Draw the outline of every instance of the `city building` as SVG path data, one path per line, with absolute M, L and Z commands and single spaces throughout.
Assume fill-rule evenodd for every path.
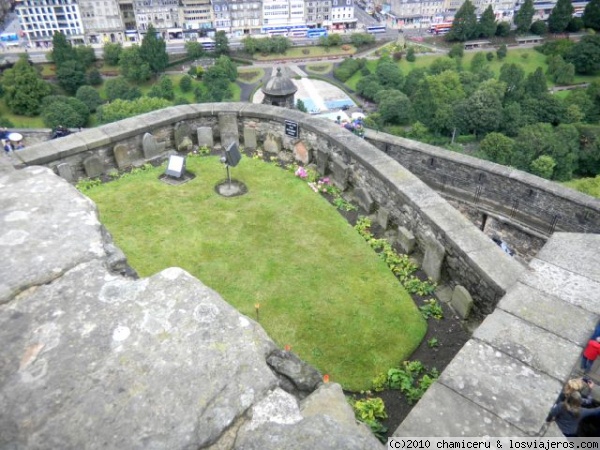
M 123 42 L 125 30 L 119 7 L 117 0 L 105 0 L 101 1 L 93 0 L 79 0 L 79 7 L 81 12 L 85 41 L 86 44 L 94 44 L 108 42 Z
M 137 25 L 135 19 L 135 15 L 133 5 L 133 0 L 118 0 L 118 4 L 121 18 L 124 28 L 125 40 L 130 42 L 134 42 L 138 41 L 139 36 L 137 30 Z
M 134 0 L 133 4 L 133 8 L 137 30 L 141 37 L 145 34 L 149 25 L 152 24 L 156 30 L 163 38 L 167 37 L 168 30 L 172 28 L 177 28 L 179 23 L 179 7 L 178 0 Z
M 262 21 L 262 1 L 234 0 L 229 1 L 232 32 L 238 36 L 242 35 L 257 34 L 261 33 Z
M 262 0 L 262 19 L 263 31 L 268 31 L 274 28 L 284 26 L 293 26 L 306 25 L 304 14 L 304 0 Z
M 207 36 L 208 34 L 214 35 L 214 24 L 213 7 L 210 0 L 180 0 L 179 7 L 179 23 L 183 31 L 185 39 L 190 39 Z
M 332 29 L 354 29 L 357 25 L 357 20 L 354 13 L 354 4 L 353 0 L 332 0 L 331 7 L 331 25 Z
M 437 23 L 446 21 L 446 0 L 430 0 L 426 1 L 416 0 L 391 0 L 390 6 L 390 10 L 388 14 L 399 28 L 407 27 L 412 28 L 422 28 L 423 30 L 432 23 Z
M 305 14 L 306 24 L 310 27 L 315 27 L 319 28 L 324 27 L 329 27 L 332 25 L 331 16 L 332 0 L 305 0 Z
M 224 31 L 230 34 L 232 30 L 230 8 L 228 0 L 212 0 L 212 6 L 214 18 L 214 28 L 218 31 Z
M 46 47 L 51 45 L 54 32 L 62 32 L 72 44 L 85 44 L 84 31 L 80 7 L 76 0 L 19 0 L 16 5 L 16 12 L 18 16 L 22 33 L 32 47 Z

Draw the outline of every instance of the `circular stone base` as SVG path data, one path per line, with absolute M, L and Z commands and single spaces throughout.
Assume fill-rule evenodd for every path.
M 226 197 L 232 197 L 237 196 L 244 195 L 248 190 L 245 184 L 237 180 L 232 179 L 230 180 L 224 180 L 218 183 L 215 187 L 215 191 L 220 195 Z

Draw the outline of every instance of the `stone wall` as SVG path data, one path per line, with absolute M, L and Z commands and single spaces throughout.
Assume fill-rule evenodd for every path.
M 519 223 L 547 236 L 551 235 L 553 231 L 592 233 L 600 233 L 600 206 L 597 200 L 556 183 L 534 176 L 518 170 L 414 141 L 368 130 L 366 139 L 400 163 L 427 184 L 445 196 L 453 196 L 477 206 L 482 211 L 490 211 L 503 216 L 510 221 Z
M 187 105 L 169 108 L 88 130 L 42 144 L 34 145 L 15 154 L 23 165 L 46 165 L 71 181 L 85 174 L 90 175 L 89 167 L 95 167 L 95 175 L 146 161 L 142 142 L 144 134 L 152 133 L 163 146 L 162 152 L 154 156 L 163 157 L 176 151 L 175 127 L 185 122 L 191 131 L 201 128 L 211 131 L 215 143 L 224 146 L 234 141 L 250 147 L 259 146 L 267 152 L 278 154 L 283 150 L 293 152 L 297 159 L 305 163 L 314 163 L 321 174 L 329 174 L 337 185 L 356 198 L 364 209 L 385 216 L 391 237 L 414 239 L 425 260 L 424 269 L 435 281 L 464 286 L 474 298 L 474 315 L 481 317 L 491 312 L 499 299 L 516 278 L 522 267 L 499 249 L 495 244 L 476 229 L 470 222 L 415 176 L 391 158 L 364 140 L 357 137 L 329 121 L 294 111 L 270 106 L 233 103 Z M 284 119 L 293 120 L 299 124 L 300 136 L 295 138 L 285 135 Z M 198 135 L 192 131 L 191 139 L 198 144 Z M 97 164 L 88 164 L 92 158 Z

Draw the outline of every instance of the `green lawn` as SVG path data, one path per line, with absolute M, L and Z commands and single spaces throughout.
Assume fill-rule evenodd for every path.
M 274 54 L 262 55 L 259 53 L 254 54 L 252 57 L 258 61 L 269 61 L 293 58 L 297 59 L 300 58 L 329 57 L 337 57 L 353 55 L 357 51 L 355 47 L 347 43 L 346 45 L 330 47 L 328 48 L 320 46 L 300 47 L 291 47 L 283 54 Z
M 188 157 L 187 168 L 197 175 L 194 180 L 177 187 L 164 184 L 157 179 L 165 167 L 127 177 L 85 191 L 98 205 L 102 222 L 109 229 L 118 245 L 141 276 L 148 276 L 168 267 L 180 266 L 218 292 L 241 312 L 255 319 L 255 303 L 260 303 L 260 323 L 281 348 L 288 343 L 295 352 L 348 389 L 355 390 L 368 389 L 372 378 L 409 357 L 425 335 L 426 324 L 415 305 L 384 263 L 361 237 L 325 199 L 314 193 L 306 183 L 288 172 L 262 161 L 244 157 L 240 165 L 232 170 L 234 178 L 241 180 L 248 186 L 248 194 L 226 199 L 214 193 L 214 185 L 226 175 L 217 157 Z

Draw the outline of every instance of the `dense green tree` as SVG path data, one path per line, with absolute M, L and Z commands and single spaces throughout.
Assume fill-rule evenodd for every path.
M 291 46 L 291 42 L 288 38 L 281 36 L 275 36 L 271 39 L 272 53 L 284 54 Z
M 559 181 L 567 181 L 573 178 L 573 174 L 577 170 L 580 151 L 580 145 L 579 141 L 580 136 L 576 127 L 571 124 L 560 124 L 554 130 L 554 138 L 553 145 L 549 154 L 556 162 L 556 166 L 552 175 L 552 179 Z
M 556 55 L 549 58 L 549 62 L 547 72 L 550 76 L 553 82 L 554 82 L 558 85 L 568 85 L 573 83 L 575 75 L 575 69 L 574 65 L 570 63 L 566 63 L 562 57 L 558 55 Z
M 502 133 L 508 136 L 517 136 L 519 129 L 523 126 L 527 124 L 523 120 L 522 108 L 518 102 L 513 101 L 504 105 L 502 112 L 502 116 L 501 129 Z
M 494 11 L 492 6 L 490 3 L 481 16 L 479 20 L 478 29 L 478 36 L 488 39 L 495 36 L 497 28 L 497 24 Z
M 531 162 L 530 167 L 530 172 L 533 174 L 546 179 L 551 179 L 555 168 L 556 167 L 556 163 L 552 157 L 548 155 L 542 155 L 537 158 Z
M 53 48 L 51 52 L 51 58 L 58 68 L 64 63 L 68 61 L 73 61 L 77 59 L 77 54 L 75 50 L 62 32 L 55 32 L 53 36 L 52 42 Z
M 215 55 L 227 55 L 230 53 L 229 42 L 227 35 L 225 31 L 217 31 L 215 35 Z
M 85 85 L 87 81 L 84 69 L 78 61 L 74 60 L 70 60 L 62 63 L 56 70 L 56 78 L 60 86 L 70 95 L 74 95 L 81 86 Z
M 531 26 L 533 17 L 535 12 L 533 4 L 533 0 L 525 0 L 515 15 L 514 22 L 517 28 L 516 29 L 517 33 L 522 34 L 528 32 Z
M 459 104 L 455 111 L 457 114 L 457 123 L 462 124 L 461 129 L 477 136 L 480 136 L 499 129 L 502 121 L 502 102 L 501 97 L 505 87 L 493 79 L 485 83 L 467 99 Z
M 105 83 L 105 91 L 107 99 L 112 102 L 118 99 L 127 100 L 133 100 L 139 98 L 141 94 L 140 90 L 136 87 L 131 86 L 123 77 L 118 77 L 109 79 Z
M 523 94 L 523 88 L 525 77 L 525 72 L 519 65 L 512 63 L 506 63 L 501 66 L 499 81 L 504 82 L 506 86 L 505 96 L 504 96 L 506 104 L 507 103 L 520 100 Z
M 342 44 L 342 39 L 341 35 L 337 34 L 331 34 L 327 36 L 323 36 L 319 37 L 318 41 L 318 45 L 320 46 L 327 47 L 331 47 L 338 46 Z
M 478 73 L 482 71 L 487 65 L 487 63 L 485 55 L 483 52 L 477 52 L 473 57 L 470 64 L 470 71 L 474 73 Z
M 207 69 L 203 76 L 204 90 L 201 91 L 202 95 L 197 98 L 200 102 L 219 102 L 233 98 L 229 85 L 230 77 L 224 65 L 216 64 Z M 229 59 L 226 57 L 223 56 L 219 57 Z
M 199 58 L 204 56 L 205 52 L 202 44 L 196 41 L 186 41 L 185 46 L 186 54 L 191 58 Z M 249 37 L 244 40 L 244 44 L 248 40 L 255 42 L 254 38 Z M 253 55 L 254 51 L 249 52 L 248 50 L 245 50 L 249 53 Z
M 121 43 L 106 42 L 103 46 L 103 58 L 106 63 L 111 66 L 117 66 L 119 63 L 119 61 L 123 48 Z
M 432 75 L 436 75 L 448 70 L 456 71 L 458 69 L 457 60 L 453 59 L 449 57 L 440 57 L 435 59 L 430 65 L 428 72 Z
M 546 93 L 538 97 L 526 97 L 520 102 L 522 110 L 522 115 L 523 124 L 529 124 L 539 122 L 550 123 L 548 124 L 556 125 L 560 124 L 563 120 L 565 113 L 565 104 L 561 99 L 548 93 Z
M 163 98 L 167 100 L 174 100 L 175 96 L 173 84 L 171 79 L 167 75 L 162 75 L 157 83 L 153 85 L 147 95 L 150 97 L 154 97 Z
M 457 44 L 452 45 L 451 49 L 449 50 L 448 55 L 450 58 L 457 59 L 462 58 L 464 55 L 464 44 L 460 43 L 455 43 Z
M 359 94 L 366 98 L 370 100 L 374 100 L 377 93 L 385 88 L 380 84 L 378 77 L 374 73 L 365 77 L 363 77 L 357 82 L 356 89 Z
M 43 99 L 41 107 L 41 114 L 45 124 L 50 128 L 55 128 L 60 125 L 69 128 L 76 128 L 85 126 L 89 118 L 90 112 L 89 108 L 81 101 L 75 98 L 66 96 L 54 95 L 56 96 L 48 96 Z
M 503 60 L 506 56 L 508 52 L 508 50 L 506 44 L 502 44 L 497 50 L 496 53 L 497 57 L 499 60 Z
M 541 20 L 535 20 L 537 21 L 533 22 L 530 28 L 531 33 L 541 36 L 545 35 L 548 31 L 548 27 L 545 21 Z
M 95 68 L 90 69 L 87 75 L 87 83 L 91 85 L 92 86 L 98 86 L 102 84 L 103 80 L 102 76 L 97 68 L 93 67 Z
M 157 36 L 154 26 L 150 24 L 139 48 L 139 54 L 142 59 L 148 66 L 153 74 L 157 74 L 163 71 L 167 67 L 168 61 L 168 55 L 166 51 L 166 42 L 158 37 Z
M 564 100 L 565 107 L 576 106 L 581 112 L 584 116 L 583 121 L 591 121 L 590 119 L 594 117 L 594 105 L 592 100 L 587 94 L 586 90 L 578 89 L 570 90 L 567 96 Z
M 192 88 L 193 81 L 191 77 L 190 76 L 186 74 L 181 78 L 179 82 L 179 86 L 182 92 L 190 92 Z
M 596 73 L 600 70 L 600 35 L 586 35 L 567 52 L 565 59 L 566 61 L 572 63 L 575 67 L 576 72 L 581 74 L 592 75 Z
M 404 76 L 398 65 L 388 59 L 381 59 L 377 65 L 375 73 L 380 83 L 384 88 L 402 90 L 404 82 Z
M 576 127 L 579 134 L 580 151 L 577 171 L 580 176 L 595 176 L 600 173 L 600 126 L 596 125 L 582 124 L 577 124 Z
M 593 29 L 597 31 L 600 30 L 600 0 L 590 0 L 587 4 L 584 10 L 583 16 L 582 16 L 585 27 Z
M 570 104 L 571 105 L 566 105 L 563 123 L 570 124 L 574 124 L 584 122 L 585 118 L 585 114 L 578 105 Z
M 135 100 L 116 100 L 108 104 L 105 104 L 99 107 L 97 116 L 100 123 L 109 123 L 124 119 L 167 107 L 172 104 L 167 100 L 159 98 L 142 97 Z
M 407 50 L 406 56 L 406 60 L 409 62 L 414 62 L 416 59 L 414 47 L 409 47 Z
M 149 65 L 142 56 L 141 48 L 135 44 L 130 47 L 123 49 L 119 62 L 121 75 L 129 81 L 138 83 L 149 80 L 151 76 L 151 69 Z
M 548 19 L 548 28 L 550 32 L 555 33 L 561 33 L 565 31 L 569 23 L 572 18 L 574 10 L 571 0 L 557 0 L 556 4 L 552 10 Z
M 504 165 L 510 165 L 515 151 L 515 144 L 514 140 L 500 133 L 492 132 L 487 134 L 480 144 L 480 149 L 485 157 L 494 162 Z
M 350 37 L 350 43 L 356 47 L 361 47 L 367 45 L 369 45 L 375 42 L 375 38 L 372 34 L 368 33 L 352 33 Z
M 567 26 L 567 27 L 566 31 L 570 33 L 576 33 L 582 30 L 585 26 L 583 19 L 580 17 L 572 17 Z
M 91 113 L 95 112 L 97 109 L 103 102 L 98 91 L 90 86 L 81 86 L 76 93 L 76 98 L 86 105 Z
M 304 102 L 300 99 L 297 99 L 296 104 L 296 109 L 297 109 L 302 112 L 307 113 L 308 111 L 306 107 Z
M 427 70 L 424 68 L 416 68 L 411 71 L 407 74 L 402 90 L 406 95 L 410 97 L 414 94 L 416 90 L 418 85 L 425 76 L 427 74 Z
M 80 64 L 86 69 L 92 65 L 97 59 L 93 47 L 80 45 L 80 46 L 75 47 L 76 57 Z
M 450 30 L 447 36 L 447 40 L 452 41 L 459 41 L 463 42 L 477 36 L 478 30 L 477 17 L 475 11 L 475 7 L 471 1 L 472 0 L 465 0 L 465 1 L 456 13 Z
M 388 123 L 401 125 L 408 124 L 411 113 L 411 103 L 408 97 L 402 92 L 398 90 L 386 90 L 379 93 L 381 94 L 385 93 L 381 99 L 378 99 L 378 110 L 384 122 Z
M 510 33 L 511 29 L 511 27 L 510 23 L 503 21 L 498 23 L 496 31 L 496 36 L 503 37 L 508 37 Z
M 547 84 L 546 77 L 541 67 L 538 67 L 534 72 L 529 74 L 526 79 L 524 85 L 524 91 L 526 96 L 533 97 L 539 97 L 543 95 L 547 94 L 548 90 Z
M 26 55 L 21 55 L 13 67 L 4 71 L 2 79 L 2 86 L 5 92 L 4 99 L 7 106 L 12 113 L 20 115 L 33 116 L 39 113 L 41 102 L 43 98 L 51 93 L 52 89 L 50 85 L 42 79 L 40 74 L 28 62 Z
M 222 55 L 215 62 L 215 66 L 222 68 L 227 78 L 230 82 L 234 82 L 238 76 L 237 68 L 235 64 L 231 59 L 226 56 Z

